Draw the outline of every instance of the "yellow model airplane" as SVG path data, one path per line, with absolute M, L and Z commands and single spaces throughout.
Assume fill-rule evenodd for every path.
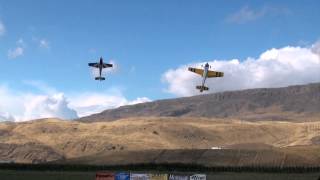
M 209 69 L 210 67 L 208 63 L 206 63 L 204 67 L 204 69 L 200 69 L 189 67 L 188 70 L 197 74 L 201 75 L 203 78 L 202 85 L 200 86 L 196 86 L 196 89 L 199 89 L 200 91 L 201 92 L 209 90 L 209 88 L 205 86 L 205 84 L 206 78 L 217 77 L 223 77 L 224 75 L 224 73 L 223 72 L 211 71 Z

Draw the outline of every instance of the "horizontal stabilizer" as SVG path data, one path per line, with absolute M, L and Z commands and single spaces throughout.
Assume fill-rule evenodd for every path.
M 105 77 L 95 77 L 95 80 L 101 80 L 99 81 L 104 80 L 105 80 Z
M 195 88 L 200 90 L 200 92 L 204 91 L 208 91 L 210 89 L 208 87 L 204 86 L 195 86 L 197 87 Z

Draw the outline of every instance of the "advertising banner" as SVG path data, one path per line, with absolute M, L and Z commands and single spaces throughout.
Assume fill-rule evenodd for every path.
M 171 180 L 189 180 L 189 176 L 185 175 L 170 174 L 168 179 Z
M 148 174 L 141 174 L 135 173 L 131 173 L 130 176 L 130 180 L 150 180 L 150 178 Z
M 115 176 L 115 180 L 130 180 L 130 174 L 128 173 L 117 173 Z
M 167 174 L 149 174 L 150 178 L 150 180 L 167 180 L 168 176 Z
M 204 174 L 195 174 L 191 176 L 190 175 L 190 180 L 206 180 L 206 175 Z
M 96 180 L 114 180 L 114 174 L 109 172 L 97 172 L 96 175 Z

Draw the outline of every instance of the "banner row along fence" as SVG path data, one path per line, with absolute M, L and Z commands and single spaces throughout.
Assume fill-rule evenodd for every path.
M 102 172 L 97 172 L 96 175 L 96 180 L 206 180 L 206 175 L 204 174 L 195 174 L 191 175 L 177 174 L 159 174 L 135 173 L 127 173 L 121 172 L 123 173 Z

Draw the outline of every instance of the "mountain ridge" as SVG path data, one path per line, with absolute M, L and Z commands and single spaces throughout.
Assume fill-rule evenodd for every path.
M 158 100 L 151 102 L 142 103 L 134 105 L 128 105 L 113 109 L 106 110 L 100 113 L 99 113 L 77 119 L 83 122 L 110 121 L 132 117 L 147 117 L 151 116 L 158 117 L 195 117 L 218 118 L 227 118 L 229 117 L 247 120 L 297 120 L 303 117 L 308 117 L 312 116 L 316 118 L 320 114 L 320 83 L 311 83 L 306 85 L 298 85 L 276 88 L 263 88 L 251 89 L 232 91 L 228 91 L 216 93 L 170 99 Z

